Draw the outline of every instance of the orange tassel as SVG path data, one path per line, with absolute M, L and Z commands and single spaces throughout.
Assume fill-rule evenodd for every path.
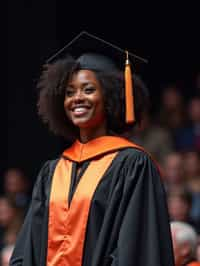
M 133 86 L 132 76 L 130 63 L 129 60 L 128 56 L 128 52 L 126 50 L 126 56 L 125 73 L 125 92 L 126 110 L 126 123 L 131 123 L 135 122 L 134 104 Z

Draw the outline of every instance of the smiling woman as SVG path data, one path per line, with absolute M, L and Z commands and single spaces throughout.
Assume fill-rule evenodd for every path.
M 105 102 L 101 86 L 95 75 L 95 73 L 89 70 L 79 70 L 73 74 L 67 85 L 64 103 L 64 108 L 68 118 L 75 126 L 79 127 L 80 131 L 80 138 L 81 142 L 85 143 L 91 139 L 101 136 L 106 135 L 106 127 Z
M 107 130 L 109 134 L 120 134 L 132 127 L 134 125 L 127 124 L 125 120 L 125 103 L 124 82 L 124 73 L 115 67 L 107 57 L 89 53 L 80 56 L 78 60 L 72 59 L 71 56 L 67 56 L 62 59 L 58 59 L 56 62 L 44 66 L 44 70 L 39 81 L 38 86 L 40 90 L 38 105 L 39 114 L 44 122 L 48 124 L 50 128 L 56 135 L 63 136 L 68 140 L 74 141 L 79 135 L 78 127 L 73 124 L 68 115 L 66 117 L 66 111 L 63 107 L 63 102 L 66 102 L 65 97 L 72 95 L 77 86 L 70 86 L 74 84 L 70 84 L 72 77 L 76 76 L 79 71 L 81 72 L 80 78 L 85 77 L 82 73 L 88 73 L 88 79 L 95 90 L 100 88 L 101 92 L 99 93 L 103 94 Z M 141 117 L 143 112 L 148 106 L 148 92 L 146 86 L 137 75 L 134 75 L 135 113 L 137 123 L 140 123 Z M 97 60 L 102 67 L 98 69 L 92 63 Z M 89 66 L 87 67 L 85 62 L 89 62 Z M 88 87 L 87 88 L 87 93 L 89 94 Z
M 48 62 L 38 84 L 40 91 L 38 103 L 39 114 L 53 132 L 71 140 L 72 144 L 55 160 L 47 161 L 41 170 L 34 188 L 31 205 L 17 241 L 10 265 L 25 265 L 29 266 L 44 265 L 51 266 L 55 265 L 80 266 L 173 266 L 173 258 L 168 215 L 165 199 L 165 192 L 161 181 L 159 167 L 142 148 L 120 136 L 120 134 L 126 131 L 136 123 L 140 123 L 142 115 L 148 104 L 148 95 L 145 85 L 136 75 L 131 76 L 129 61 L 125 73 L 118 66 L 121 57 L 126 53 L 122 50 L 83 31 L 71 44 L 67 46 L 67 50 L 72 46 L 72 52 L 77 50 L 77 42 L 79 54 L 73 58 L 69 55 L 60 60 L 60 51 L 56 56 L 56 62 Z

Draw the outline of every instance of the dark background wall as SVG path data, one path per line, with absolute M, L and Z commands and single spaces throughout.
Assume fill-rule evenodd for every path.
M 3 140 L 0 171 L 1 175 L 9 167 L 16 166 L 22 168 L 33 180 L 45 160 L 55 157 L 64 148 L 64 142 L 50 134 L 38 119 L 36 107 L 37 93 L 35 86 L 43 62 L 56 51 L 82 30 L 86 30 L 117 45 L 130 50 L 148 59 L 149 63 L 144 71 L 143 76 L 149 87 L 154 106 L 159 105 L 159 96 L 164 84 L 176 80 L 183 85 L 183 93 L 189 94 L 190 80 L 200 66 L 199 37 L 199 24 L 198 17 L 195 11 L 195 7 L 182 5 L 175 9 L 174 5 L 170 6 L 152 6 L 142 5 L 137 7 L 133 1 L 132 8 L 127 4 L 115 3 L 110 11 L 106 5 L 100 2 L 94 2 L 90 5 L 86 6 L 77 2 L 61 1 L 11 1 L 8 6 L 8 45 L 7 61 L 8 65 L 6 84 L 2 100 L 4 108 L 7 112 L 6 121 L 6 132 Z

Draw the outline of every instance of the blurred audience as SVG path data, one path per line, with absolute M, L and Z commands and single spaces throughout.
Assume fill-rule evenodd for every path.
M 167 128 L 170 132 L 171 136 L 173 140 L 173 144 L 176 151 L 186 151 L 194 147 L 196 144 L 194 146 L 194 131 L 190 125 L 191 116 L 194 112 L 192 107 L 191 112 L 188 112 L 186 101 L 182 92 L 178 87 L 171 85 L 173 86 L 166 87 L 162 93 L 161 106 L 158 118 L 160 125 Z
M 15 243 L 16 237 L 22 224 L 23 218 L 23 217 L 19 211 L 15 206 L 10 199 L 4 196 L 0 196 L 0 250 L 6 245 Z
M 200 266 L 200 262 L 197 261 L 196 252 L 197 244 L 198 240 L 198 236 L 193 227 L 187 223 L 176 221 L 170 223 L 171 231 L 173 246 L 175 262 L 175 266 Z
M 200 157 L 197 151 L 193 150 L 194 151 L 188 151 L 183 154 L 183 162 L 184 160 L 183 166 L 187 184 L 191 191 L 196 192 L 200 192 Z
M 198 152 L 194 151 L 189 151 L 183 154 L 183 159 L 184 163 L 183 164 L 184 172 L 186 183 L 187 186 L 192 193 L 192 200 L 191 213 L 190 211 L 191 216 L 196 223 L 200 225 L 200 158 Z
M 9 198 L 12 201 L 15 206 L 23 211 L 27 209 L 29 204 L 30 198 L 30 182 L 24 173 L 18 168 L 10 168 L 5 172 L 4 177 L 4 193 L 8 199 Z
M 199 223 L 196 223 L 196 222 L 191 215 L 192 198 L 192 194 L 186 187 L 182 186 L 181 187 L 171 188 L 167 193 L 167 201 L 170 219 L 172 221 L 180 221 L 188 223 L 193 226 L 198 233 L 200 233 Z
M 14 245 L 16 240 L 17 235 L 23 222 L 26 213 L 29 206 L 30 199 L 31 197 L 30 193 L 31 189 L 30 183 L 28 179 L 22 171 L 21 169 L 17 168 L 8 168 L 3 177 L 3 195 L 0 196 L 0 250 L 4 248 L 5 246 L 10 245 Z
M 164 158 L 163 171 L 163 180 L 165 189 L 167 193 L 167 198 L 169 210 L 170 218 L 172 220 L 177 220 L 187 222 L 194 226 L 198 233 L 200 233 L 200 194 L 198 189 L 199 177 L 199 158 L 197 153 L 193 152 L 189 152 L 182 154 L 178 152 L 173 152 Z
M 177 188 L 185 184 L 185 179 L 183 165 L 183 158 L 181 154 L 177 152 L 173 152 L 171 153 L 165 157 L 163 164 L 163 168 L 164 182 L 165 187 L 166 191 L 167 191 L 172 188 Z
M 176 136 L 176 146 L 177 150 L 185 152 L 186 151 L 195 150 L 199 152 L 200 152 L 200 97 L 196 96 L 189 101 L 188 106 L 188 113 L 187 111 L 188 122 L 178 133 Z
M 160 109 L 157 117 L 158 123 L 162 126 L 167 128 L 175 134 L 177 129 L 184 127 L 186 121 L 185 119 L 186 117 L 185 112 L 186 114 L 185 105 L 185 101 L 182 93 L 178 87 L 174 84 L 165 87 L 162 92 L 161 99 Z
M 200 152 L 200 96 L 198 97 L 196 96 L 191 99 L 189 103 L 189 111 L 188 109 L 189 118 L 191 122 L 191 124 L 190 128 L 192 132 L 192 148 L 195 149 Z
M 131 132 L 129 139 L 142 146 L 152 155 L 155 160 L 162 164 L 164 159 L 168 154 L 172 152 L 173 148 L 173 142 L 170 134 L 167 130 L 167 129 L 161 127 L 153 122 L 149 112 L 144 112 L 143 117 L 141 124 L 135 127 L 134 128 Z

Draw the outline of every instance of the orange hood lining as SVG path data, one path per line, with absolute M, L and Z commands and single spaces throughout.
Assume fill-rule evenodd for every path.
M 133 147 L 144 151 L 144 149 L 136 144 L 125 139 L 120 137 L 108 136 L 102 136 L 104 137 L 99 137 L 90 141 L 86 143 L 82 143 L 78 140 L 75 141 L 72 146 L 64 151 L 62 155 L 66 158 L 72 161 L 81 162 L 85 161 L 98 156 L 105 154 L 109 152 L 113 152 L 124 148 Z

